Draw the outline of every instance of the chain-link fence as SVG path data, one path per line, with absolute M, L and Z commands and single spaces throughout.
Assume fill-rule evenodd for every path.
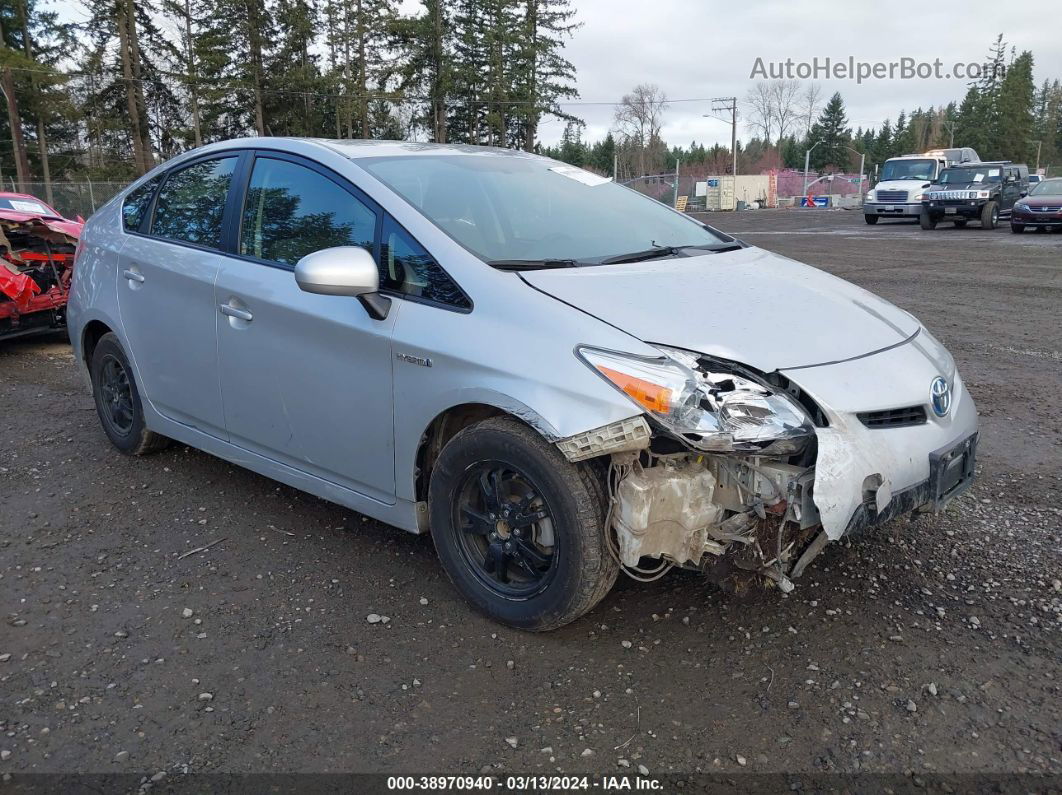
M 65 217 L 73 219 L 79 215 L 86 219 L 107 201 L 126 186 L 128 182 L 98 182 L 89 180 L 74 182 L 51 182 L 50 185 L 43 182 L 24 182 L 21 191 L 16 180 L 7 178 L 0 183 L 0 190 L 30 194 L 50 204 Z

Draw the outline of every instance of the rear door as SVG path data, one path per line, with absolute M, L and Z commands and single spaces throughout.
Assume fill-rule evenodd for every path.
M 298 288 L 293 272 L 296 262 L 308 253 L 335 246 L 362 246 L 375 253 L 381 214 L 375 204 L 341 177 L 309 161 L 279 153 L 261 152 L 251 162 L 234 236 L 234 255 L 225 258 L 216 282 L 215 301 L 218 318 L 218 350 L 226 427 L 232 444 L 387 503 L 395 500 L 391 335 L 399 307 L 396 301 L 385 320 L 373 320 L 355 298 L 305 293 Z
M 161 415 L 224 439 L 224 420 L 219 387 L 214 282 L 222 262 L 223 223 L 240 152 L 216 155 L 178 166 L 166 176 L 146 213 L 130 212 L 126 224 L 136 222 L 119 254 L 117 291 L 124 334 L 144 395 Z

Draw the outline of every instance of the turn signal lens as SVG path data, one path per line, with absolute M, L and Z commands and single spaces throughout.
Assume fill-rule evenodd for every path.
M 649 411 L 666 414 L 670 412 L 672 405 L 672 390 L 654 383 L 602 365 L 597 365 L 597 369 L 623 392 Z

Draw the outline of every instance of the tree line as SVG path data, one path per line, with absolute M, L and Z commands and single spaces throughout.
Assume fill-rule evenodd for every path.
M 537 145 L 539 120 L 548 115 L 569 119 L 559 102 L 577 96 L 574 66 L 564 57 L 564 44 L 578 26 L 571 0 L 422 0 L 415 14 L 400 14 L 398 0 L 85 0 L 88 21 L 75 23 L 43 8 L 42 0 L 0 0 L 0 84 L 7 102 L 5 146 L 0 157 L 1 175 L 25 180 L 86 176 L 97 179 L 126 179 L 149 170 L 157 162 L 201 143 L 244 135 L 392 138 L 475 143 L 531 149 Z
M 1062 83 L 1056 78 L 1035 83 L 1033 53 L 1010 49 L 1000 35 L 990 48 L 988 64 L 980 79 L 970 84 L 963 98 L 938 107 L 900 110 L 894 120 L 886 119 L 880 126 L 851 129 L 843 97 L 838 93 L 826 99 L 820 85 L 790 80 L 760 81 L 749 90 L 741 104 L 742 123 L 751 136 L 738 142 L 737 160 L 739 173 L 755 173 L 774 168 L 802 168 L 809 148 L 809 167 L 817 172 L 857 170 L 862 156 L 870 174 L 888 158 L 937 148 L 970 146 L 985 160 L 1008 160 L 1057 169 L 1062 165 Z M 619 104 L 612 128 L 620 134 L 593 143 L 582 141 L 582 127 L 576 122 L 569 123 L 559 144 L 548 148 L 547 153 L 560 159 L 610 173 L 615 161 L 622 178 L 672 171 L 679 160 L 688 173 L 727 174 L 733 169 L 729 146 L 693 144 L 688 147 L 667 147 L 654 120 L 667 106 L 667 98 L 657 86 L 641 86 Z M 630 119 L 640 121 L 632 129 Z
M 212 141 L 247 135 L 406 139 L 498 145 L 537 151 L 623 179 L 672 170 L 678 161 L 703 173 L 729 173 L 733 156 L 726 145 L 669 146 L 661 133 L 670 104 L 665 92 L 654 84 L 639 84 L 617 101 L 609 133 L 597 142 L 584 141 L 585 123 L 565 110 L 576 96 L 575 68 L 565 56 L 565 44 L 580 27 L 572 0 L 422 0 L 413 13 L 401 13 L 398 0 L 85 0 L 86 21 L 67 20 L 38 0 L 0 0 L 0 85 L 8 113 L 0 115 L 0 180 L 22 182 L 83 179 L 124 181 L 189 148 Z M 740 104 L 740 120 L 748 136 L 738 141 L 738 172 L 802 166 L 810 146 L 814 170 L 852 170 L 865 153 L 868 172 L 890 156 L 944 146 L 973 146 L 984 157 L 1056 165 L 1062 157 L 1062 87 L 1057 79 L 1034 84 L 1032 53 L 1014 51 L 999 37 L 990 50 L 991 68 L 956 103 L 904 112 L 876 127 L 851 129 L 841 95 L 825 98 L 819 84 L 777 80 L 754 84 Z M 542 146 L 538 127 L 545 116 L 566 121 L 563 137 L 555 146 Z

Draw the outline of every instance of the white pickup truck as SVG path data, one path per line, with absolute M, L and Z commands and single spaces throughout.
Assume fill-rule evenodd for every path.
M 921 154 L 910 154 L 888 159 L 883 165 L 877 184 L 864 198 L 864 215 L 867 224 L 876 224 L 880 218 L 918 218 L 922 207 L 923 189 L 933 183 L 944 168 L 965 163 L 981 162 L 977 152 L 968 147 L 931 150 Z

